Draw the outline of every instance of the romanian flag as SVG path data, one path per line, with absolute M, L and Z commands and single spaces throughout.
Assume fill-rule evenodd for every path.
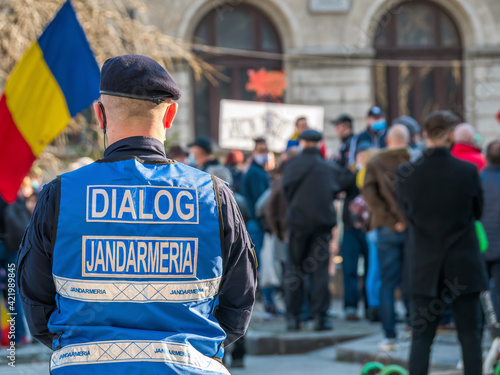
M 34 160 L 58 135 L 69 124 L 70 118 L 89 106 L 99 95 L 99 83 L 100 71 L 84 32 L 76 17 L 74 9 L 68 0 L 42 34 L 29 48 L 14 68 L 6 83 L 3 94 L 0 99 L 0 194 L 5 201 L 12 202 L 16 199 L 18 189 L 24 177 L 29 171 Z

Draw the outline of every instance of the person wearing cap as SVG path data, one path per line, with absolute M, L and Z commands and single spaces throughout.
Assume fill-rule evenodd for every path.
M 355 161 L 356 150 L 359 144 L 363 142 L 368 142 L 375 148 L 379 148 L 381 149 L 386 147 L 385 139 L 387 131 L 387 125 L 384 113 L 379 106 L 372 106 L 368 112 L 366 120 L 367 128 L 362 132 L 354 136 L 351 141 L 349 156 L 349 165 L 353 165 Z
M 359 258 L 363 256 L 366 259 L 368 255 L 368 246 L 365 237 L 365 233 L 353 223 L 352 215 L 349 210 L 350 205 L 359 195 L 359 190 L 356 184 L 356 179 L 361 179 L 364 170 L 356 170 L 354 173 L 349 167 L 349 161 L 350 149 L 353 138 L 353 120 L 351 116 L 343 114 L 332 121 L 341 142 L 339 149 L 333 160 L 338 166 L 342 168 L 341 181 L 344 202 L 342 215 L 343 225 L 343 237 L 340 248 L 343 260 L 344 304 L 345 317 L 347 321 L 358 321 L 359 317 L 357 313 L 359 297 L 359 290 L 358 266 Z M 367 150 L 373 147 L 371 142 L 364 141 L 357 144 L 356 154 L 353 162 L 356 164 L 356 157 L 361 159 L 363 154 L 367 154 Z M 378 307 L 376 298 L 366 311 L 370 318 L 374 309 Z M 372 320 L 376 320 L 375 316 Z
M 329 244 L 332 234 L 332 229 L 336 224 L 336 215 L 333 201 L 339 190 L 337 176 L 340 169 L 333 164 L 324 160 L 318 147 L 323 134 L 314 130 L 306 130 L 299 135 L 299 142 L 303 150 L 301 154 L 290 160 L 285 167 L 283 173 L 283 187 L 287 203 L 286 217 L 289 245 L 289 257 L 284 282 L 286 296 L 287 314 L 287 329 L 292 330 L 300 329 L 301 322 L 299 316 L 304 296 L 303 289 L 303 281 L 306 273 L 310 273 L 313 286 L 311 300 L 311 311 L 314 317 L 316 330 L 326 330 L 332 328 L 331 323 L 327 318 L 327 311 L 330 305 L 330 295 L 328 287 Z M 311 267 L 310 261 L 314 262 L 314 267 Z
M 44 187 L 20 247 L 18 262 L 18 284 L 30 331 L 35 338 L 54 350 L 50 365 L 52 374 L 127 374 L 138 373 L 229 374 L 221 362 L 225 347 L 243 335 L 249 323 L 256 285 L 256 259 L 239 210 L 227 185 L 215 177 L 191 167 L 166 158 L 163 142 L 176 114 L 180 92 L 174 81 L 156 61 L 141 55 L 125 55 L 108 59 L 102 67 L 100 88 L 101 98 L 94 106 L 100 128 L 106 132 L 109 143 L 101 160 L 59 177 Z
M 353 121 L 352 117 L 346 114 L 342 114 L 332 121 L 336 132 L 341 142 L 337 153 L 334 155 L 333 159 L 342 169 L 348 166 L 350 144 L 353 136 Z
M 213 148 L 211 139 L 207 136 L 198 136 L 192 143 L 188 144 L 189 149 L 190 159 L 193 160 L 196 167 L 197 168 L 203 171 L 207 171 L 208 168 L 212 166 L 219 165 L 218 159 L 213 156 Z

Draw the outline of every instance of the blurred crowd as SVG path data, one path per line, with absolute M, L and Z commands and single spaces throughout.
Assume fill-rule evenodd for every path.
M 328 150 L 321 133 L 311 129 L 305 117 L 297 118 L 295 130 L 281 154 L 270 152 L 265 137 L 255 139 L 253 152 L 234 150 L 223 153 L 209 137 L 199 136 L 185 148 L 176 144 L 167 150 L 168 157 L 212 174 L 226 182 L 233 191 L 255 249 L 259 272 L 259 297 L 265 309 L 265 319 L 286 316 L 286 330 L 300 330 L 306 322 L 313 321 L 314 330 L 332 330 L 332 320 L 330 284 L 336 271 L 342 274 L 344 318 L 348 322 L 364 319 L 381 323 L 385 336 L 379 347 L 383 351 L 394 350 L 397 340 L 396 321 L 407 321 L 410 332 L 409 298 L 402 285 L 408 221 L 398 201 L 396 172 L 399 166 L 408 162 L 418 164 L 428 151 L 421 127 L 414 118 L 406 116 L 397 118 L 389 125 L 381 108 L 374 106 L 367 111 L 365 129 L 356 135 L 352 117 L 346 113 L 331 121 L 340 142 L 337 150 Z M 451 155 L 474 165 L 481 174 L 485 205 L 482 223 L 489 241 L 489 250 L 483 257 L 493 284 L 500 285 L 500 152 L 500 141 L 494 141 L 483 151 L 480 146 L 481 140 L 470 124 L 462 123 L 454 127 Z M 8 205 L 0 200 L 0 269 L 2 280 L 6 280 L 7 264 L 15 262 L 18 248 L 42 187 L 42 170 L 36 166 L 24 180 L 15 203 Z M 449 303 L 440 316 L 439 326 L 444 329 L 454 329 L 451 307 Z M 244 345 L 241 339 L 233 351 L 233 366 L 237 367 L 243 363 Z M 18 323 L 16 338 L 22 343 L 30 342 L 24 326 Z M 397 316 L 395 298 L 401 300 L 407 311 L 407 316 Z M 90 158 L 82 158 L 68 167 L 73 170 L 92 162 Z M 18 302 L 16 309 L 21 323 L 22 311 Z M 500 291 L 493 289 L 500 303 Z M 1 344 L 6 344 L 4 333 Z

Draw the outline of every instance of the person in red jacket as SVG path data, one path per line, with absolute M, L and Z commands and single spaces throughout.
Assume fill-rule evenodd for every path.
M 470 124 L 462 123 L 455 128 L 454 135 L 454 145 L 451 152 L 452 155 L 457 158 L 471 163 L 477 166 L 479 172 L 485 167 L 486 163 L 485 157 L 481 152 L 481 148 L 479 148 L 475 142 L 474 136 L 475 132 L 474 128 Z

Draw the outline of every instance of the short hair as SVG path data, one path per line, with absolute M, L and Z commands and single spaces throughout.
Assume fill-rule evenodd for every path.
M 409 144 L 410 140 L 410 132 L 406 126 L 402 124 L 395 124 L 390 127 L 387 133 L 386 137 L 400 144 L 404 143 L 405 144 Z
M 258 144 L 267 144 L 267 142 L 265 138 L 261 137 L 258 137 L 254 139 L 255 147 L 256 148 Z
M 489 164 L 491 164 L 500 165 L 500 139 L 499 141 L 498 139 L 488 144 L 486 151 L 486 157 Z
M 165 111 L 161 112 L 160 110 L 167 107 L 148 101 L 128 98 L 108 95 L 102 95 L 101 98 L 105 108 L 106 114 L 114 117 L 119 121 L 134 117 L 140 117 L 150 119 L 157 115 L 163 115 Z
M 427 137 L 432 140 L 442 140 L 448 136 L 460 122 L 459 116 L 450 111 L 446 111 L 442 110 L 430 113 L 426 118 L 424 124 L 424 129 L 427 133 Z
M 303 120 L 307 121 L 307 118 L 303 116 L 299 117 L 298 117 L 295 122 L 295 126 L 297 126 L 299 122 Z
M 454 141 L 457 143 L 473 143 L 474 141 L 475 129 L 470 124 L 466 123 L 462 123 L 458 125 L 457 125 L 454 131 Z

